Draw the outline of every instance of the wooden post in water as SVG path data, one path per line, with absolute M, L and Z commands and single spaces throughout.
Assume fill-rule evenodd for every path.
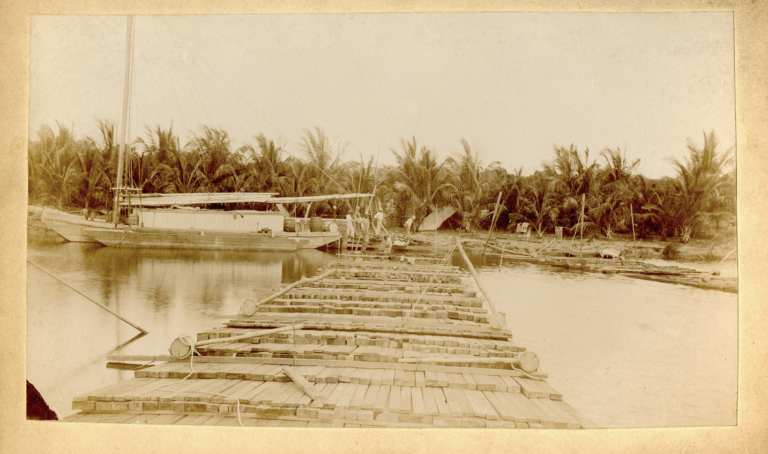
M 479 289 L 484 296 L 492 312 L 491 316 L 489 318 L 489 323 L 493 329 L 503 329 L 506 324 L 506 318 L 504 314 L 497 311 L 495 305 L 489 297 L 482 284 L 476 272 L 474 267 L 465 252 L 461 244 L 461 240 L 457 238 L 457 246 L 471 273 Z
M 582 194 L 582 202 L 580 220 L 581 233 L 580 234 L 580 252 L 582 256 L 583 254 L 583 234 L 584 220 L 584 216 L 585 198 L 586 194 Z
M 500 191 L 498 195 L 496 203 L 494 207 L 494 212 L 491 226 L 490 228 L 488 237 L 483 249 L 481 255 L 484 255 L 485 250 L 489 242 L 497 219 L 499 203 L 502 195 L 502 191 Z
M 635 229 L 634 223 L 633 208 L 632 204 L 630 204 L 631 218 L 632 225 L 633 239 L 634 248 L 636 249 L 637 248 L 636 244 Z
M 89 300 L 108 312 L 115 316 L 122 321 L 128 324 L 142 333 L 147 334 L 148 332 L 140 327 L 129 321 L 93 299 L 71 286 L 64 281 L 60 278 L 48 270 L 41 266 L 27 259 L 27 263 L 31 264 L 71 289 L 82 296 Z
M 433 209 L 435 216 L 435 229 L 434 240 L 435 244 L 434 253 L 436 257 L 437 255 L 437 238 L 438 218 L 438 214 L 436 205 L 433 204 Z

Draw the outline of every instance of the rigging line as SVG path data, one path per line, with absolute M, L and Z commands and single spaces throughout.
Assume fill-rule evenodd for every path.
M 208 118 L 209 124 L 213 124 L 204 103 L 203 104 L 202 98 L 189 70 L 189 68 L 185 60 L 183 58 L 182 60 L 188 75 L 202 106 L 207 118 Z M 174 43 L 174 45 L 179 55 L 181 56 L 181 53 L 176 41 L 175 37 L 172 32 L 165 16 L 163 16 L 163 19 Z
M 219 73 L 214 70 L 206 60 L 200 57 L 199 59 L 208 67 L 212 74 L 213 74 L 223 82 L 233 93 L 239 97 L 238 99 L 243 101 L 245 104 L 257 114 L 281 136 L 284 139 L 290 144 L 297 146 L 294 142 L 289 139 L 282 131 L 271 122 L 243 95 L 232 87 Z M 347 192 L 345 188 L 334 178 L 329 175 L 322 169 L 314 163 L 314 167 L 339 186 L 343 192 Z M 296 159 L 300 159 L 288 150 L 282 149 L 288 154 Z
M 137 20 L 132 21 L 131 46 L 131 67 L 132 69 L 130 74 L 128 111 L 129 111 L 127 133 L 128 131 L 128 137 L 127 144 L 131 144 L 132 131 L 135 127 L 136 123 L 136 113 L 133 105 L 135 102 L 133 95 L 134 77 L 136 72 L 135 59 L 135 47 L 136 25 Z M 134 187 L 132 164 L 132 158 L 126 168 L 130 181 L 131 187 Z M 126 157 L 130 156 L 130 145 L 126 151 Z M 129 170 L 128 167 L 132 167 Z
M 179 114 L 181 117 L 182 125 L 185 131 L 187 130 L 186 123 L 184 118 L 183 111 L 181 108 L 179 100 L 177 91 L 174 83 L 169 71 L 167 67 L 164 67 L 164 71 L 167 77 L 172 89 Z M 159 39 L 160 35 L 159 30 L 156 30 L 156 35 Z

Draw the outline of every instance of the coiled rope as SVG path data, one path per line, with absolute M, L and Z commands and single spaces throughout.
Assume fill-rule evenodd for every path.
M 183 355 L 178 355 L 171 352 L 171 355 L 175 358 L 182 360 L 189 357 L 190 361 L 190 373 L 179 381 L 157 387 L 156 390 L 161 390 L 164 388 L 175 385 L 184 381 L 195 373 L 193 365 L 193 359 L 196 353 L 199 357 L 199 353 L 195 347 L 195 340 L 190 336 L 182 333 L 178 338 L 182 343 L 190 347 L 189 351 Z M 240 403 L 240 399 L 231 395 L 202 391 L 194 391 L 201 394 L 205 394 L 235 399 L 236 403 L 237 415 L 238 422 L 240 426 L 244 426 L 241 419 Z

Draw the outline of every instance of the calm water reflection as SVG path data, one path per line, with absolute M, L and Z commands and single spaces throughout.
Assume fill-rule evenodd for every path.
M 568 401 L 604 427 L 649 427 L 735 424 L 737 345 L 737 297 L 731 294 L 607 275 L 585 274 L 507 262 L 499 268 L 499 257 L 472 257 L 493 299 L 506 313 L 517 342 L 540 354 L 543 369 L 552 375 L 551 383 L 565 394 Z M 104 368 L 106 354 L 165 354 L 171 341 L 180 334 L 191 334 L 220 324 L 219 316 L 235 314 L 244 299 L 264 297 L 276 287 L 316 273 L 318 267 L 326 267 L 335 257 L 317 250 L 294 253 L 258 253 L 223 251 L 121 250 L 86 244 L 71 243 L 29 248 L 28 257 L 151 333 L 136 339 L 136 331 L 35 268 L 28 266 L 27 333 L 27 375 L 60 417 L 69 415 L 72 396 L 132 377 L 132 372 Z M 461 263 L 458 254 L 451 261 Z

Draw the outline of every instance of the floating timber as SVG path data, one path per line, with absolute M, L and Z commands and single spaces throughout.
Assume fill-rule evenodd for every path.
M 573 429 L 598 427 L 564 400 L 563 394 L 547 383 L 548 374 L 540 370 L 539 356 L 514 342 L 510 330 L 491 327 L 489 306 L 466 273 L 435 258 L 394 256 L 381 254 L 348 254 L 318 275 L 256 304 L 252 315 L 233 316 L 221 325 L 175 341 L 166 355 L 108 356 L 107 361 L 138 362 L 156 361 L 160 364 L 136 370 L 132 379 L 74 397 L 72 407 L 79 412 L 65 419 L 74 422 L 138 424 L 292 427 L 492 428 Z M 194 350 L 192 359 L 183 355 Z
M 619 274 L 638 279 L 685 285 L 705 289 L 718 290 L 733 293 L 738 293 L 738 279 L 713 275 L 710 273 L 688 268 L 673 266 L 660 266 L 633 259 L 595 257 L 596 252 L 582 257 L 547 255 L 524 255 L 514 252 L 510 254 L 493 254 L 501 257 L 505 260 L 532 263 L 540 265 L 557 267 L 576 271 L 595 272 L 606 274 Z M 489 245 L 492 249 L 507 252 L 497 246 Z

